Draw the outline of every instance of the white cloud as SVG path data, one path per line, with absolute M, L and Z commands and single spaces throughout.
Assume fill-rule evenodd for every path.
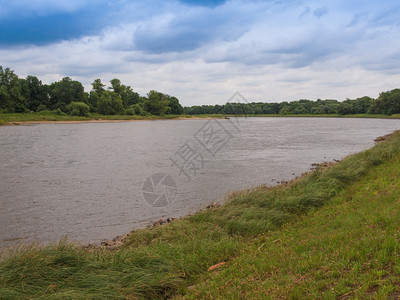
M 230 1 L 216 8 L 188 6 L 175 2 L 164 2 L 158 6 L 153 2 L 121 2 L 123 10 L 112 12 L 112 16 L 117 19 L 98 36 L 89 37 L 42 46 L 27 46 L 9 49 L 0 49 L 2 64 L 15 70 L 19 76 L 36 75 L 47 83 L 69 76 L 82 82 L 88 89 L 93 79 L 100 78 L 106 83 L 113 78 L 120 78 L 124 84 L 130 85 L 141 94 L 145 94 L 152 88 L 178 97 L 184 105 L 224 103 L 235 91 L 239 91 L 250 100 L 269 101 L 327 98 L 342 100 L 367 95 L 374 97 L 380 92 L 398 87 L 400 66 L 400 26 L 393 13 L 399 9 L 400 4 L 389 4 L 371 0 L 362 2 L 327 1 L 322 5 L 316 1 L 294 1 L 281 1 L 281 3 L 258 1 Z M 197 32 L 201 33 L 190 47 L 173 45 L 165 51 L 152 51 L 152 47 L 161 47 L 168 43 L 175 43 Z M 74 1 L 69 9 L 83 5 L 81 1 Z M 162 44 L 155 45 L 158 38 Z

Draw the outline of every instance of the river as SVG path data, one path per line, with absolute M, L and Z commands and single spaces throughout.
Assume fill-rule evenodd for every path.
M 85 243 L 96 243 L 147 225 L 161 218 L 178 217 L 192 213 L 214 201 L 223 202 L 228 192 L 262 184 L 273 185 L 282 180 L 290 179 L 310 169 L 312 163 L 339 159 L 372 146 L 374 138 L 400 129 L 400 120 L 375 119 L 319 118 L 233 118 L 218 120 L 171 120 L 110 123 L 60 124 L 42 124 L 14 126 L 5 126 L 0 129 L 0 248 L 34 241 L 41 243 L 57 242 L 67 234 L 70 240 Z

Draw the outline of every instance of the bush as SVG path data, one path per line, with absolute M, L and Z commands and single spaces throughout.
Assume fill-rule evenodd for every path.
M 143 107 L 139 104 L 133 104 L 135 105 L 130 105 L 126 112 L 129 115 L 138 115 L 142 116 L 151 115 L 145 111 Z
M 53 111 L 53 113 L 55 113 L 57 115 L 61 116 L 65 116 L 66 114 L 64 112 L 63 113 L 59 107 L 58 109 Z
M 36 112 L 39 112 L 47 110 L 47 109 L 46 105 L 42 104 L 41 104 L 37 107 Z
M 24 106 L 24 105 L 20 103 L 16 103 L 15 105 L 14 112 L 17 113 L 26 113 L 30 111 Z
M 49 116 L 53 115 L 53 112 L 49 110 L 45 109 L 47 110 L 43 110 L 38 113 L 39 114 L 45 116 Z
M 126 114 L 129 115 L 135 115 L 136 114 L 135 109 L 131 106 L 126 110 Z
M 71 102 L 70 104 L 66 106 L 66 109 L 69 114 L 73 116 L 89 116 L 90 107 L 88 105 L 83 102 Z

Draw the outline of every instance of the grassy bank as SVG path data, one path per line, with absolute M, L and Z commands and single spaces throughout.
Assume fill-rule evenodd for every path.
M 140 298 L 157 299 L 170 297 L 205 298 L 264 298 L 267 293 L 272 298 L 283 297 L 306 298 L 359 296 L 359 298 L 396 296 L 400 288 L 399 240 L 400 216 L 399 202 L 400 192 L 400 134 L 396 133 L 384 143 L 378 144 L 371 149 L 349 157 L 328 168 L 321 168 L 306 176 L 291 183 L 273 187 L 261 187 L 233 193 L 225 204 L 153 229 L 143 229 L 131 233 L 122 247 L 116 250 L 94 247 L 87 249 L 63 241 L 56 245 L 42 248 L 33 246 L 20 249 L 11 253 L 3 253 L 0 265 L 0 299 L 40 298 L 45 299 L 130 299 Z M 208 271 L 209 267 L 222 262 L 227 263 L 214 271 Z
M 67 114 L 57 114 L 53 112 L 42 112 L 38 113 L 4 113 L 0 114 L 0 123 L 8 123 L 29 122 L 52 121 L 76 121 L 99 120 L 148 120 L 167 119 L 171 119 L 181 117 L 191 117 L 189 116 L 176 115 L 156 116 L 152 115 L 148 116 L 128 115 L 103 115 L 94 113 L 90 113 L 88 117 L 65 115 Z
M 77 121 L 100 120 L 153 120 L 164 119 L 187 118 L 223 118 L 227 116 L 222 114 L 188 115 L 176 115 L 156 116 L 152 115 L 148 116 L 128 115 L 102 115 L 95 113 L 90 113 L 88 117 L 76 116 L 72 116 L 64 114 L 58 114 L 54 112 L 49 112 L 46 111 L 38 113 L 0 113 L 0 126 L 3 125 L 24 122 L 58 121 Z M 373 118 L 396 119 L 400 118 L 399 114 L 390 116 L 384 115 L 359 114 L 355 115 L 347 115 L 325 114 L 316 115 L 312 114 L 284 115 L 270 114 L 262 114 L 260 115 L 246 115 L 249 117 L 310 117 L 351 118 Z M 234 115 L 230 115 L 230 117 L 234 117 Z
M 209 298 L 217 298 L 221 295 L 229 299 L 263 299 L 267 296 L 272 299 L 316 299 L 320 298 L 331 299 L 398 299 L 400 295 L 400 156 L 397 155 L 379 166 L 375 166 L 368 172 L 347 186 L 320 209 L 308 211 L 305 215 L 296 217 L 278 229 L 260 235 L 241 249 L 239 254 L 218 272 L 213 273 L 186 294 L 186 299 Z

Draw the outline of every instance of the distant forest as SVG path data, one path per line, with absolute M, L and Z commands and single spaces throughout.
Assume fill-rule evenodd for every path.
M 90 112 L 106 115 L 179 115 L 184 114 L 191 115 L 204 114 L 249 115 L 274 114 L 279 115 L 300 114 L 383 114 L 390 115 L 400 113 L 400 88 L 381 93 L 377 99 L 366 96 L 352 100 L 348 99 L 342 102 L 330 99 L 313 101 L 305 99 L 291 102 L 269 103 L 260 102 L 242 103 L 228 103 L 224 105 L 209 105 L 182 107 L 177 98 L 157 91 L 151 90 L 146 96 L 141 96 L 129 86 L 123 85 L 119 79 L 112 79 L 108 88 L 98 79 L 94 79 L 91 92 L 85 92 L 83 85 L 79 82 L 66 77 L 49 85 L 43 83 L 35 76 L 30 75 L 25 78 L 19 78 L 11 69 L 0 66 L 0 113 L 20 113 L 49 111 L 59 114 L 67 114 L 79 116 L 88 116 Z
M 0 66 L 0 113 L 18 113 L 51 111 L 57 114 L 67 114 L 79 116 L 88 116 L 90 111 L 105 115 L 169 115 L 167 114 L 179 115 L 183 113 L 183 108 L 176 97 L 170 96 L 153 90 L 148 93 L 146 97 L 141 96 L 129 86 L 123 85 L 119 79 L 112 79 L 108 88 L 102 83 L 100 79 L 95 79 L 92 84 L 92 89 L 89 93 L 84 91 L 83 85 L 78 81 L 73 80 L 69 77 L 65 77 L 60 80 L 49 85 L 44 84 L 35 76 L 30 75 L 25 78 L 19 78 L 11 69 Z
M 375 99 L 366 96 L 352 100 L 348 99 L 342 102 L 330 99 L 313 101 L 305 99 L 291 102 L 269 103 L 262 102 L 240 103 L 229 103 L 225 105 L 204 105 L 200 106 L 184 107 L 184 113 L 189 115 L 206 114 L 248 115 L 276 114 L 277 115 L 302 115 L 333 114 L 337 115 L 358 114 L 381 114 L 390 115 L 400 113 L 400 89 L 394 89 L 394 90 L 380 93 L 379 97 Z

